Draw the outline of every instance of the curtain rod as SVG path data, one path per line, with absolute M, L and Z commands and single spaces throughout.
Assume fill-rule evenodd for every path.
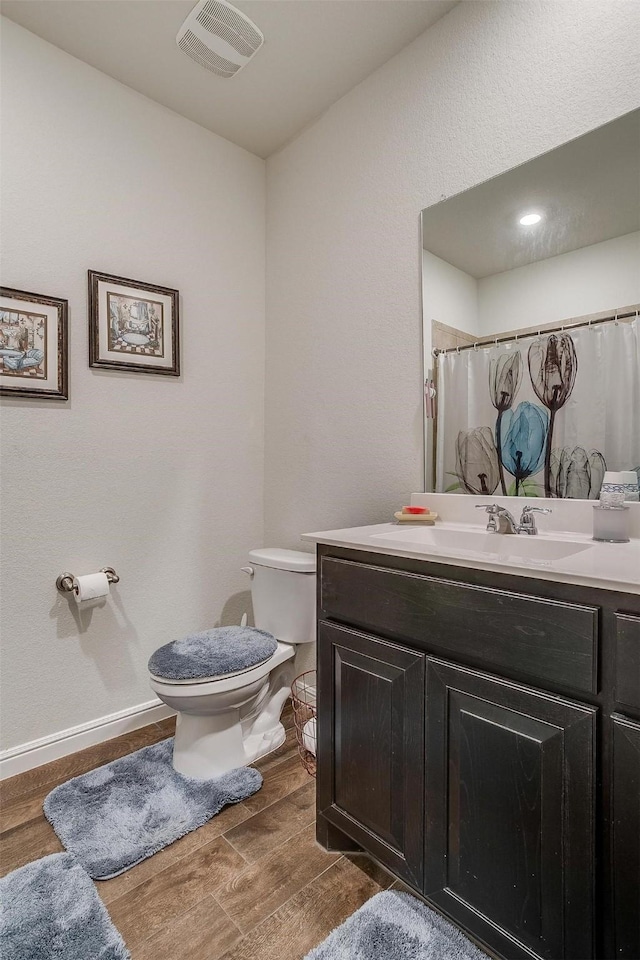
M 617 313 L 613 315 L 574 323 L 567 323 L 535 332 L 522 334 L 512 333 L 506 336 L 476 341 L 472 344 L 444 349 L 432 348 L 432 354 L 435 358 L 441 354 L 458 353 L 471 349 L 485 348 L 495 346 L 501 343 L 513 342 L 530 337 L 540 337 L 550 334 L 583 327 L 590 327 L 597 324 L 620 321 L 638 317 L 640 311 L 636 310 L 626 313 Z

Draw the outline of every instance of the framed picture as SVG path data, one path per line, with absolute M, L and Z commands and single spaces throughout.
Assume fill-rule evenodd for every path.
M 172 289 L 89 270 L 89 366 L 143 373 L 179 376 L 179 292 Z
M 47 399 L 68 400 L 68 300 L 0 287 L 0 395 Z

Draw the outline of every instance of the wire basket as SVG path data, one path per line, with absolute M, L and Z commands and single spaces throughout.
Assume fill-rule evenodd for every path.
M 303 673 L 293 680 L 291 694 L 298 751 L 303 765 L 309 774 L 315 778 L 317 764 L 316 760 L 317 744 L 316 720 L 317 716 L 316 697 L 316 670 L 311 670 Z

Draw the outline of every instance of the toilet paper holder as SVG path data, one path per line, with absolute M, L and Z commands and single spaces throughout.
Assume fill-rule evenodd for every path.
M 57 589 L 62 592 L 73 592 L 74 588 L 74 575 L 68 572 L 64 572 L 57 577 L 56 582 Z M 113 567 L 105 567 L 100 569 L 106 576 L 109 583 L 118 583 L 120 579 Z

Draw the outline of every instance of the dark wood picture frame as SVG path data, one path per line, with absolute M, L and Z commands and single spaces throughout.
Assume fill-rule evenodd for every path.
M 137 373 L 171 376 L 180 376 L 179 303 L 179 291 L 174 289 L 91 270 L 88 270 L 89 342 L 89 365 L 92 367 Z M 133 298 L 136 292 L 159 295 L 170 300 L 171 310 L 170 321 L 163 328 L 163 336 L 165 327 L 171 331 L 171 365 L 163 366 L 144 362 L 143 358 L 138 361 L 125 360 L 121 361 L 101 356 L 100 347 L 100 323 L 109 322 L 109 317 L 100 317 L 100 300 L 99 287 L 100 283 L 127 287 L 131 289 Z
M 69 399 L 68 384 L 68 300 L 29 292 L 7 287 L 0 287 L 0 296 L 18 301 L 16 312 L 19 312 L 19 303 L 39 304 L 56 309 L 57 324 L 56 345 L 56 389 L 39 389 L 33 386 L 29 386 L 30 380 L 16 377 L 16 386 L 0 382 L 0 395 L 14 397 L 37 399 L 52 399 L 65 401 Z M 28 384 L 22 387 L 21 382 Z

